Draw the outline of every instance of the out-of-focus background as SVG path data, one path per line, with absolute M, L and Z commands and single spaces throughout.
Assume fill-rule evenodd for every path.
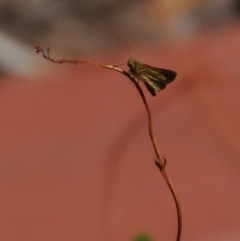
M 126 63 L 129 57 L 133 57 L 147 64 L 175 70 L 178 74 L 176 80 L 154 98 L 145 90 L 152 111 L 155 134 L 162 152 L 168 160 L 167 171 L 178 193 L 181 202 L 183 215 L 183 241 L 236 241 L 240 240 L 240 79 L 240 24 L 239 20 L 240 2 L 236 0 L 180 1 L 173 0 L 153 1 L 127 0 L 96 1 L 0 0 L 0 198 L 0 240 L 8 241 L 63 240 L 132 240 L 138 233 L 145 233 L 155 240 L 175 240 L 177 227 L 175 206 L 169 191 L 154 163 L 154 153 L 148 136 L 146 112 L 135 88 L 124 76 L 108 70 L 82 65 L 53 64 L 36 55 L 32 46 L 39 45 L 45 48 L 50 47 L 52 56 L 58 58 L 82 58 L 115 65 Z

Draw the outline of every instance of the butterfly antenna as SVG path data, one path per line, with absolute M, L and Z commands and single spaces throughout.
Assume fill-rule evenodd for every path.
M 128 42 L 126 42 L 126 44 L 128 51 L 130 55 L 131 56 L 132 56 Z M 114 65 L 114 67 L 118 67 L 124 65 L 126 65 L 126 63 L 124 63 L 122 64 Z
M 128 51 L 130 55 L 131 56 L 132 56 L 128 42 L 126 42 L 126 44 Z

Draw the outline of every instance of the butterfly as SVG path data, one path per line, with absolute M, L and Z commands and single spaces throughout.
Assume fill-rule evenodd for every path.
M 128 60 L 127 64 L 129 68 L 129 72 L 136 78 L 139 80 L 143 81 L 143 82 L 150 93 L 154 96 L 156 96 L 156 92 L 162 90 L 170 83 L 176 78 L 177 73 L 174 71 L 166 69 L 150 66 L 137 61 L 137 60 L 131 58 L 131 59 Z

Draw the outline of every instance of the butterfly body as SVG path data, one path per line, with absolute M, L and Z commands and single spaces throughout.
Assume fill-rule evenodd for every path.
M 163 90 L 166 86 L 168 84 L 172 82 L 175 78 L 177 74 L 176 72 L 171 70 L 160 68 L 155 67 L 144 64 L 134 59 L 129 59 L 127 64 L 129 68 L 130 73 L 136 78 L 143 81 L 145 85 L 149 91 L 154 97 L 158 91 Z

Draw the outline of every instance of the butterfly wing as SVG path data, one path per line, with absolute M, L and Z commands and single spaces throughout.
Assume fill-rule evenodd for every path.
M 175 78 L 177 74 L 174 71 L 166 69 L 153 67 L 145 64 L 142 64 L 142 68 L 139 68 L 137 74 L 136 74 L 138 79 L 142 80 L 147 88 L 150 92 L 151 94 L 155 96 L 157 91 L 163 90 L 165 88 L 167 84 L 171 83 Z

